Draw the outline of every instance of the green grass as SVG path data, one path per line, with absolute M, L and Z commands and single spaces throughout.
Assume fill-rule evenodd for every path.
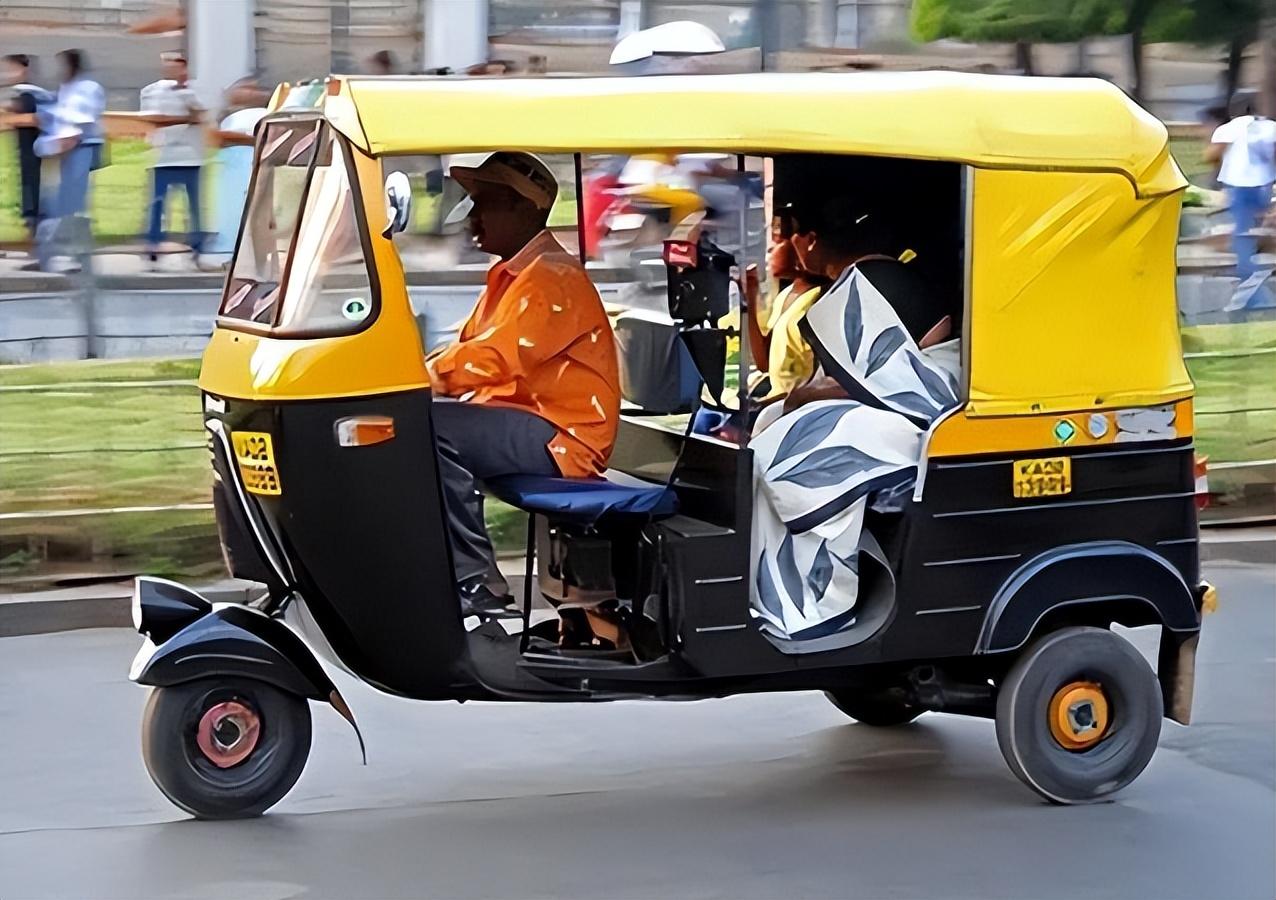
M 198 360 L 160 360 L 156 361 L 99 361 L 0 367 L 0 507 L 0 512 L 58 511 L 209 503 L 212 482 L 196 384 Z M 162 574 L 196 579 L 221 573 L 221 561 L 212 512 L 195 510 L 113 514 L 0 521 L 0 582 L 48 573 L 50 578 L 70 564 L 80 571 Z M 524 514 L 494 500 L 487 507 L 488 526 L 499 551 L 520 550 L 524 545 Z M 174 381 L 185 383 L 157 386 L 137 382 Z M 14 391 L 3 388 L 35 385 L 37 390 Z
M 1199 325 L 1183 329 L 1184 350 L 1189 354 L 1200 353 L 1230 354 L 1188 358 L 1188 367 L 1198 391 L 1195 406 L 1198 446 L 1215 462 L 1241 462 L 1276 458 L 1276 352 L 1252 353 L 1257 350 L 1276 350 L 1276 322 L 1252 322 L 1240 324 Z
M 1212 180 L 1215 168 L 1213 164 L 1206 162 L 1203 157 L 1205 147 L 1202 141 L 1194 138 L 1175 138 L 1170 140 L 1170 152 L 1190 182 L 1197 183 L 1206 183 Z

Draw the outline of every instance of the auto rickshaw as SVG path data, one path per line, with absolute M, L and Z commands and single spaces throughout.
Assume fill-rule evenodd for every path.
M 311 744 L 310 700 L 358 725 L 325 666 L 338 666 L 381 691 L 419 700 L 596 701 L 639 698 L 696 699 L 752 692 L 823 690 L 838 709 L 865 726 L 898 726 L 930 711 L 990 718 L 1014 775 L 1052 803 L 1095 802 L 1130 784 L 1154 754 L 1163 717 L 1188 723 L 1203 602 L 1194 489 L 1192 387 L 1181 358 L 1175 298 L 1175 246 L 1183 177 L 1168 153 L 1166 129 L 1114 87 L 1097 81 L 933 73 L 488 80 L 340 77 L 279 91 L 257 133 L 255 173 L 225 294 L 200 377 L 221 542 L 230 572 L 266 585 L 251 604 L 213 604 L 171 580 L 137 579 L 134 624 L 146 639 L 129 677 L 151 688 L 143 725 L 143 757 L 156 784 L 180 808 L 205 819 L 260 815 L 300 777 Z M 433 448 L 430 383 L 393 233 L 406 220 L 403 180 L 382 176 L 397 155 L 497 151 L 581 154 L 715 152 L 776 160 L 799 154 L 945 165 L 954 174 L 951 266 L 964 346 L 961 403 L 929 428 L 914 482 L 897 509 L 876 514 L 877 565 L 866 562 L 852 627 L 815 641 L 787 641 L 762 633 L 751 613 L 753 470 L 747 434 L 728 442 L 638 415 L 624 416 L 606 480 L 517 479 L 488 488 L 529 515 L 523 630 L 488 621 L 468 629 L 458 605 Z M 609 594 L 632 623 L 645 626 L 641 652 L 554 646 L 529 623 L 533 591 L 553 584 Z M 1156 671 L 1112 626 L 1160 626 Z

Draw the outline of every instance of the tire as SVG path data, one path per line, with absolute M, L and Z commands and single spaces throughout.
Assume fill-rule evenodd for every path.
M 1053 804 L 1079 804 L 1099 801 L 1126 787 L 1144 770 L 1156 750 L 1163 713 L 1163 697 L 1156 677 L 1148 663 L 1129 642 L 1107 630 L 1090 627 L 1070 627 L 1048 635 L 1031 645 L 1015 662 L 998 690 L 995 721 L 998 744 L 1011 770 L 1024 783 Z M 1093 728 L 1080 739 L 1085 745 L 1068 747 L 1060 741 L 1078 739 L 1063 726 L 1052 727 L 1053 699 L 1077 696 L 1067 692 L 1080 684 L 1085 691 L 1097 688 L 1105 706 L 1100 729 L 1092 708 L 1084 713 L 1083 723 Z
M 262 682 L 231 678 L 206 678 L 174 686 L 153 689 L 146 705 L 142 725 L 142 754 L 151 779 L 172 803 L 199 819 L 232 819 L 260 816 L 290 790 L 301 774 L 309 753 L 312 735 L 310 711 L 306 700 Z M 205 715 L 215 715 L 215 708 L 249 709 L 257 724 L 255 738 L 243 759 L 221 758 L 221 765 L 215 764 L 200 746 L 200 724 Z
M 826 691 L 825 696 L 840 711 L 860 724 L 876 727 L 893 727 L 903 725 L 911 722 L 924 712 L 922 708 L 912 705 L 901 699 L 895 699 L 886 694 L 875 694 L 850 689 L 841 691 Z

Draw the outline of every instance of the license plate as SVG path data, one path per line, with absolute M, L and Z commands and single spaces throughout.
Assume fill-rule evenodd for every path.
M 280 495 L 282 491 L 274 458 L 272 439 L 270 433 L 252 432 L 232 432 L 232 442 L 238 466 L 246 491 L 262 495 Z
M 1067 457 L 1013 461 L 1014 474 L 1013 489 L 1015 498 L 1035 498 L 1066 495 L 1072 491 L 1071 474 L 1071 459 Z

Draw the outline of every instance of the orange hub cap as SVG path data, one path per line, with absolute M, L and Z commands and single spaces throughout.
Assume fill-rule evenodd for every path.
M 1081 751 L 1089 749 L 1095 745 L 1107 734 L 1111 720 L 1109 705 L 1101 686 L 1096 682 L 1076 681 L 1063 686 L 1053 696 L 1049 704 L 1048 717 L 1051 733 L 1058 744 L 1069 751 Z

